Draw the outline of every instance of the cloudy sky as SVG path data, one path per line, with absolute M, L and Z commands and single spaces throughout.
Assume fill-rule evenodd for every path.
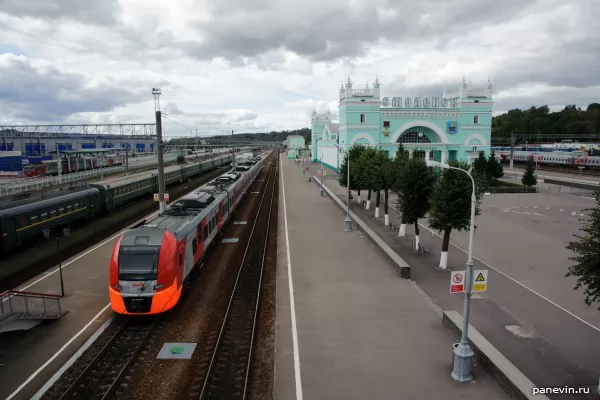
M 0 124 L 53 123 L 107 123 L 152 122 L 154 109 L 151 88 L 162 88 L 161 105 L 167 116 L 165 128 L 169 136 L 183 136 L 198 129 L 199 135 L 215 135 L 230 129 L 247 132 L 294 129 L 308 126 L 312 109 L 337 111 L 337 89 L 348 73 L 359 88 L 379 75 L 384 96 L 440 96 L 446 81 L 453 90 L 465 74 L 472 87 L 483 87 L 490 75 L 495 89 L 495 114 L 518 107 L 549 104 L 554 110 L 568 104 L 586 105 L 600 100 L 600 2 L 596 0 L 326 0 L 86 0 L 0 0 Z

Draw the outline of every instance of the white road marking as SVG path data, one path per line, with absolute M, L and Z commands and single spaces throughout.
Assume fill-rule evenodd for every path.
M 543 216 L 545 215 L 536 212 L 532 213 L 535 214 L 539 216 Z
M 289 239 L 285 190 L 283 167 L 283 162 L 280 162 L 281 168 L 281 177 L 282 191 L 284 214 L 286 245 L 288 272 L 288 281 L 290 300 L 290 308 L 292 327 L 293 348 L 296 392 L 296 400 L 302 400 L 303 397 L 300 368 L 299 351 L 297 330 L 296 323 L 295 303 L 291 265 L 291 257 Z M 283 154 L 280 158 L 283 159 Z
M 580 214 L 581 217 L 585 216 L 583 215 L 585 214 Z
M 565 210 L 563 209 L 558 210 L 561 212 L 562 212 Z
M 532 208 L 536 209 L 539 207 L 535 206 Z
M 511 207 L 505 208 L 502 210 L 510 210 L 514 208 L 518 208 L 520 206 L 513 206 Z
M 557 308 L 561 310 L 598 332 L 600 332 L 600 328 L 599 328 L 588 322 L 551 300 L 515 279 L 503 272 L 497 269 L 491 265 L 477 257 L 473 256 L 474 259 L 480 262 L 489 268 L 509 279 L 520 286 L 548 302 Z M 428 230 L 437 236 L 437 237 L 442 238 L 442 236 L 435 232 L 429 227 L 419 223 L 420 226 Z M 466 254 L 468 254 L 468 251 L 450 241 L 449 243 Z
M 549 207 L 545 207 L 546 210 L 549 210 Z
M 524 212 L 524 214 L 530 215 L 530 213 L 528 212 Z
M 91 320 L 76 334 L 66 343 L 45 363 L 40 367 L 5 400 L 9 400 L 13 398 L 27 385 L 44 369 L 52 362 L 69 346 L 97 319 L 110 307 L 110 302 Z
M 32 398 L 32 400 L 37 400 L 41 399 L 48 389 L 50 389 L 58 380 L 77 360 L 97 339 L 112 323 L 114 321 L 116 314 L 112 314 L 107 320 L 86 342 L 46 383 Z
M 510 212 L 516 213 L 521 215 L 523 213 L 516 211 L 512 211 Z

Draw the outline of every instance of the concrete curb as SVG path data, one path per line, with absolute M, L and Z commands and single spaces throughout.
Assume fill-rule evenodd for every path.
M 407 263 L 376 234 L 366 223 L 350 210 L 350 215 L 353 221 L 363 232 L 366 236 L 392 264 L 395 269 L 399 272 L 401 278 L 406 279 L 410 279 L 410 265 Z M 323 183 L 323 189 L 344 212 L 347 206 Z M 313 176 L 311 180 L 320 186 L 321 182 L 319 178 Z M 339 225 L 343 227 L 343 220 Z
M 533 395 L 532 390 L 536 386 L 523 374 L 501 353 L 471 325 L 469 323 L 469 343 L 475 353 L 478 361 L 486 370 L 499 384 L 505 393 L 512 399 L 524 400 L 535 399 L 544 399 L 548 400 L 548 397 L 542 394 Z M 443 311 L 442 324 L 447 328 L 459 339 L 462 333 L 463 317 L 456 311 Z

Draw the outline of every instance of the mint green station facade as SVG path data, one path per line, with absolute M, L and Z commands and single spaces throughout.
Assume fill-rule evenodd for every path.
M 492 115 L 493 102 L 492 97 L 492 86 L 490 81 L 480 90 L 474 90 L 464 81 L 456 92 L 449 92 L 446 88 L 440 98 L 424 98 L 380 97 L 380 84 L 377 78 L 372 88 L 367 84 L 364 89 L 354 89 L 350 77 L 339 89 L 339 123 L 333 123 L 329 109 L 321 115 L 313 111 L 311 125 L 311 157 L 313 161 L 322 163 L 336 170 L 344 155 L 335 145 L 345 150 L 355 143 L 378 147 L 388 152 L 390 156 L 394 155 L 399 143 L 414 156 L 445 162 L 452 160 L 467 160 L 475 158 L 482 150 L 487 156 L 490 151 Z

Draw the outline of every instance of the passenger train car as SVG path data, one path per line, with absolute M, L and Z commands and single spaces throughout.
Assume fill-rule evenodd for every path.
M 91 183 L 86 189 L 69 189 L 53 191 L 45 193 L 43 198 L 32 198 L 25 200 L 0 202 L 0 254 L 13 250 L 30 238 L 41 237 L 45 228 L 55 230 L 69 224 L 85 220 L 114 211 L 117 208 L 131 202 L 158 192 L 158 174 L 156 170 L 111 178 Z M 164 169 L 166 186 L 184 182 L 188 179 L 215 168 L 229 164 L 232 160 L 232 155 L 221 155 L 201 162 L 171 166 Z
M 244 172 L 228 172 L 207 185 L 201 187 L 171 204 L 164 213 L 148 221 L 141 226 L 127 231 L 118 240 L 114 247 L 110 261 L 109 282 L 109 295 L 113 311 L 120 314 L 157 314 L 168 311 L 179 302 L 184 282 L 199 261 L 238 205 L 261 170 L 263 162 L 259 160 Z
M 513 161 L 516 163 L 526 163 L 531 157 L 539 165 L 557 166 L 566 167 L 571 167 L 575 168 L 580 167 L 584 167 L 592 169 L 600 169 L 600 157 L 596 156 L 589 156 L 582 152 L 571 152 L 567 153 L 559 152 L 548 152 L 540 153 L 528 151 L 514 151 L 513 156 Z M 500 155 L 501 161 L 506 163 L 510 162 L 510 152 L 502 152 Z

